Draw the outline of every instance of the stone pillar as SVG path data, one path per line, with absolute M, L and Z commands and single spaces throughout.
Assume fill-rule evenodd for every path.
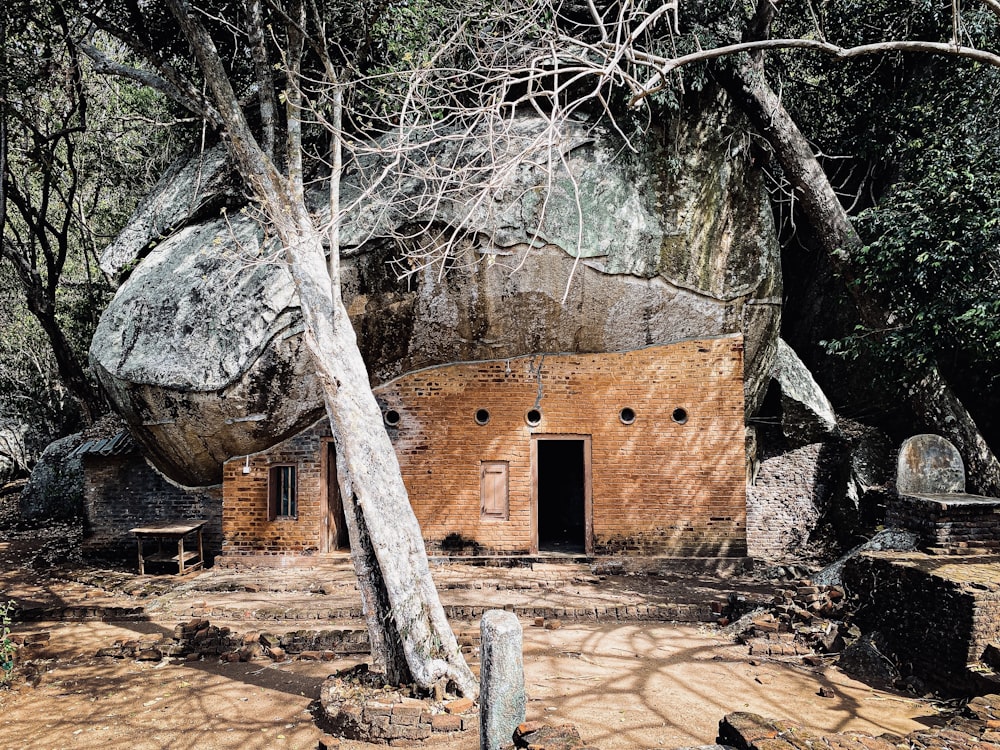
M 499 750 L 511 743 L 514 731 L 526 718 L 526 699 L 524 683 L 521 627 L 516 616 L 512 613 L 500 610 L 491 610 L 484 613 L 481 622 L 480 730 L 480 750 Z

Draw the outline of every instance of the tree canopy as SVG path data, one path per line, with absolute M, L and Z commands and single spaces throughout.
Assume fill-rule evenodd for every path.
M 100 415 L 106 408 L 86 370 L 86 354 L 91 335 L 113 288 L 97 267 L 97 258 L 163 167 L 174 137 L 166 127 L 173 119 L 160 105 L 160 96 L 130 84 L 98 77 L 77 46 L 78 18 L 59 4 L 9 3 L 3 25 L 3 63 L 0 67 L 0 220 L 0 280 L 5 292 L 0 322 L 3 332 L 0 378 L 4 383 L 0 420 L 27 429 L 29 455 L 35 454 L 50 440 Z

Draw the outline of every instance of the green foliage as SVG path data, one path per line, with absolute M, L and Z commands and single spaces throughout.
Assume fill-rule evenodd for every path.
M 47 442 L 78 427 L 80 413 L 73 401 L 84 395 L 90 408 L 98 401 L 83 369 L 93 329 L 112 292 L 112 285 L 97 266 L 97 256 L 115 235 L 176 150 L 176 141 L 164 125 L 173 120 L 160 95 L 141 87 L 94 74 L 88 60 L 79 53 L 74 36 L 84 28 L 67 17 L 63 5 L 15 0 L 6 28 L 0 77 L 1 110 L 5 131 L 3 244 L 0 258 L 0 429 L 23 437 L 19 456 L 4 456 L 6 441 L 0 441 L 0 463 L 7 472 L 23 473 Z M 53 355 L 57 349 L 67 354 L 60 360 Z
M 16 647 L 10 636 L 10 626 L 12 622 L 11 614 L 15 608 L 14 600 L 0 602 L 0 687 L 8 685 L 13 675 L 16 651 Z
M 907 375 L 928 362 L 976 364 L 987 369 L 1000 366 L 1000 332 L 995 323 L 1000 307 L 1000 134 L 996 126 L 1000 70 L 950 58 L 916 55 L 888 54 L 847 62 L 793 51 L 769 57 L 773 79 L 801 130 L 814 142 L 829 176 L 855 215 L 855 225 L 862 239 L 856 284 L 891 315 L 885 331 L 859 327 L 826 344 L 832 353 L 886 364 L 878 373 L 904 386 Z M 813 5 L 819 15 L 813 17 L 805 3 L 797 0 L 784 8 L 775 36 L 818 36 L 845 47 L 887 40 L 951 40 L 951 4 L 908 0 L 859 0 Z M 991 49 L 1000 33 L 996 16 L 971 6 L 963 11 L 962 42 Z
M 992 93 L 970 85 L 943 91 L 932 101 L 920 102 L 908 109 L 909 127 L 900 130 L 897 146 L 896 179 L 878 203 L 862 212 L 855 223 L 866 242 L 860 258 L 863 274 L 859 280 L 868 290 L 888 302 L 897 324 L 873 339 L 882 347 L 899 355 L 895 358 L 909 365 L 949 357 L 960 352 L 965 360 L 976 362 L 1000 361 L 1000 329 L 995 325 L 1000 308 L 1000 137 L 994 124 L 1000 75 L 987 71 L 976 71 L 981 83 L 992 84 Z

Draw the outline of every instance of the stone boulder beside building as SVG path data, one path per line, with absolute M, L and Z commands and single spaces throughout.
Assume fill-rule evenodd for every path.
M 33 468 L 30 478 L 19 497 L 19 524 L 31 527 L 56 521 L 64 521 L 82 518 L 84 509 L 83 498 L 83 475 L 82 464 L 76 450 L 86 439 L 82 433 L 76 433 L 55 441 L 47 446 Z
M 708 102 L 697 117 L 673 124 L 669 131 L 650 133 L 637 154 L 628 155 L 614 135 L 581 125 L 566 131 L 561 148 L 565 172 L 551 182 L 545 171 L 528 164 L 496 191 L 494 204 L 465 217 L 457 200 L 435 215 L 397 213 L 364 203 L 348 216 L 343 225 L 343 289 L 374 387 L 421 368 L 459 362 L 497 360 L 531 354 L 620 352 L 687 339 L 742 333 L 744 340 L 744 400 L 746 413 L 753 414 L 763 398 L 777 344 L 781 294 L 780 258 L 768 200 L 753 162 L 721 134 L 738 125 L 738 115 L 720 100 Z M 322 413 L 320 390 L 304 350 L 297 297 L 275 248 L 251 217 L 235 212 L 206 217 L 207 198 L 176 206 L 185 193 L 177 183 L 199 172 L 188 168 L 159 188 L 170 200 L 152 201 L 171 221 L 138 215 L 103 261 L 107 271 L 128 274 L 101 321 L 91 347 L 91 361 L 99 380 L 149 458 L 167 476 L 187 486 L 219 483 L 223 461 L 267 448 L 313 423 Z M 464 230 L 447 271 L 427 266 L 401 278 L 400 270 L 413 270 L 395 238 L 402 225 L 433 221 Z M 405 192 L 421 186 L 403 182 L 399 194 L 376 196 L 386 207 L 411 205 Z M 346 176 L 342 196 L 347 203 L 357 195 L 362 176 Z M 518 125 L 528 132 L 540 125 L 527 118 Z

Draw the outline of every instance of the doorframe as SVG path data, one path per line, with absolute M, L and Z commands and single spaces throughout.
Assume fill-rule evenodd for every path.
M 531 473 L 531 554 L 539 554 L 538 523 L 538 442 L 544 440 L 583 441 L 584 494 L 584 538 L 586 555 L 593 555 L 593 518 L 591 446 L 592 438 L 591 434 L 561 433 L 531 433 L 530 453 Z
M 320 496 L 319 529 L 320 537 L 319 552 L 324 553 L 332 553 L 344 550 L 335 544 L 340 531 L 338 528 L 336 534 L 332 534 L 329 524 L 331 515 L 329 483 L 330 473 L 330 460 L 335 454 L 334 438 L 330 437 L 322 437 L 320 443 Z M 340 491 L 338 486 L 336 492 Z

